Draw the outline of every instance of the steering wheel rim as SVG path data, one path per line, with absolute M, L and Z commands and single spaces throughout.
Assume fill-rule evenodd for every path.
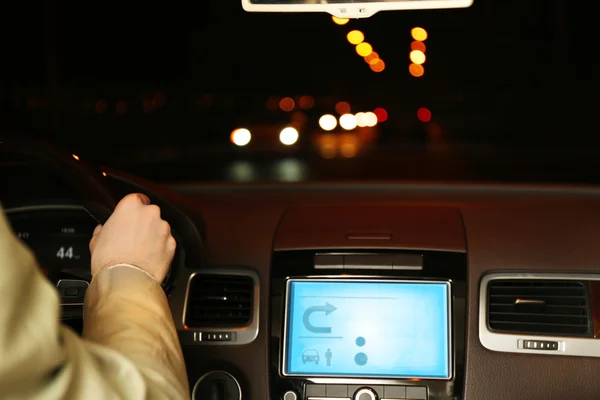
M 0 155 L 4 154 L 22 157 L 28 161 L 38 164 L 51 169 L 61 176 L 76 193 L 79 201 L 89 214 L 100 224 L 104 224 L 108 219 L 116 207 L 117 201 L 104 176 L 89 166 L 86 162 L 76 155 L 68 153 L 44 141 L 12 138 L 0 135 Z
M 100 224 L 104 224 L 112 214 L 118 202 L 118 198 L 113 192 L 105 176 L 93 168 L 78 156 L 67 152 L 46 141 L 26 138 L 17 138 L 0 134 L 0 160 L 3 154 L 21 157 L 30 162 L 38 164 L 50 169 L 63 178 L 70 187 L 75 191 L 77 199 L 90 216 Z M 170 268 L 165 281 L 161 283 L 166 292 L 173 277 L 172 268 Z

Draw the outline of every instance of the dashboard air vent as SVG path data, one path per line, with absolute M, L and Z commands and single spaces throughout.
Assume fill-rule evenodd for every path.
M 589 301 L 587 284 L 581 281 L 563 280 L 520 279 L 510 280 L 499 279 L 488 282 L 488 325 L 491 331 L 511 333 L 523 333 L 535 335 L 574 336 L 592 336 L 592 322 Z
M 191 279 L 188 290 L 185 314 L 185 325 L 189 328 L 240 328 L 248 326 L 252 322 L 254 301 L 254 280 L 249 276 L 231 275 L 196 274 Z

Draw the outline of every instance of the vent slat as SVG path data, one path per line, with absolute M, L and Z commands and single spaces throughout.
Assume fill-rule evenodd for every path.
M 218 275 L 198 274 L 193 277 L 190 285 L 187 302 L 185 325 L 190 328 L 239 328 L 247 326 L 252 322 L 253 314 L 254 281 L 250 276 L 228 275 Z
M 523 294 L 518 293 L 514 294 L 506 294 L 498 295 L 492 293 L 490 297 L 497 298 L 512 298 L 516 297 L 518 298 L 535 299 L 539 297 L 543 297 L 545 299 L 576 299 L 574 298 L 581 299 L 585 299 L 585 295 L 576 296 L 564 295 L 559 295 L 529 294 L 531 293 Z
M 491 281 L 488 286 L 488 325 L 491 330 L 510 333 L 522 333 L 546 335 L 577 336 L 591 336 L 591 327 L 587 286 L 584 282 L 568 280 L 516 280 L 499 280 Z
M 497 315 L 514 316 L 518 315 L 524 317 L 540 317 L 555 318 L 553 317 L 560 318 L 587 318 L 587 315 L 578 315 L 560 314 L 556 314 L 534 313 L 522 313 L 518 314 L 507 312 L 495 312 L 491 311 L 489 315 Z

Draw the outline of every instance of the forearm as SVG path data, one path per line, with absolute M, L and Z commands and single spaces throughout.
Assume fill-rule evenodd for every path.
M 176 330 L 165 294 L 160 285 L 143 272 L 127 267 L 118 267 L 101 272 L 95 276 L 87 292 L 84 309 L 84 338 L 95 343 L 101 344 L 117 351 L 133 362 L 150 385 L 166 387 L 184 397 L 189 397 L 189 391 L 185 366 Z
M 5 216 L 0 208 L 0 291 L 3 301 L 0 311 L 0 397 L 50 400 L 67 398 L 80 399 L 122 399 L 137 400 L 190 398 L 185 369 L 175 329 L 164 293 L 158 284 L 146 275 L 135 270 L 127 271 L 111 270 L 101 274 L 92 282 L 86 301 L 86 333 L 90 340 L 83 340 L 74 333 L 60 324 L 60 306 L 56 290 L 42 274 L 33 255 L 14 234 L 9 227 Z

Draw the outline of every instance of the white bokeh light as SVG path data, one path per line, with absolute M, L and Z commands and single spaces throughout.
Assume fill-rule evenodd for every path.
M 352 114 L 345 114 L 340 117 L 339 122 L 341 127 L 346 130 L 352 130 L 356 128 L 357 126 L 357 118 Z
M 299 135 L 298 131 L 295 128 L 291 127 L 285 127 L 281 132 L 279 137 L 282 144 L 287 145 L 289 146 L 294 144 L 298 141 Z
M 337 120 L 334 115 L 328 114 L 327 114 L 322 116 L 319 120 L 319 124 L 322 129 L 326 131 L 330 131 L 334 130 L 337 126 Z
M 242 128 L 233 131 L 230 138 L 231 138 L 232 143 L 233 143 L 238 146 L 244 146 L 248 144 L 251 140 L 251 133 L 248 129 Z
M 374 127 L 378 122 L 377 116 L 372 112 L 367 112 L 366 114 L 365 112 L 366 118 L 366 126 L 370 127 Z
M 355 115 L 358 127 L 366 127 L 368 122 L 368 119 L 366 113 L 362 112 L 360 112 Z

